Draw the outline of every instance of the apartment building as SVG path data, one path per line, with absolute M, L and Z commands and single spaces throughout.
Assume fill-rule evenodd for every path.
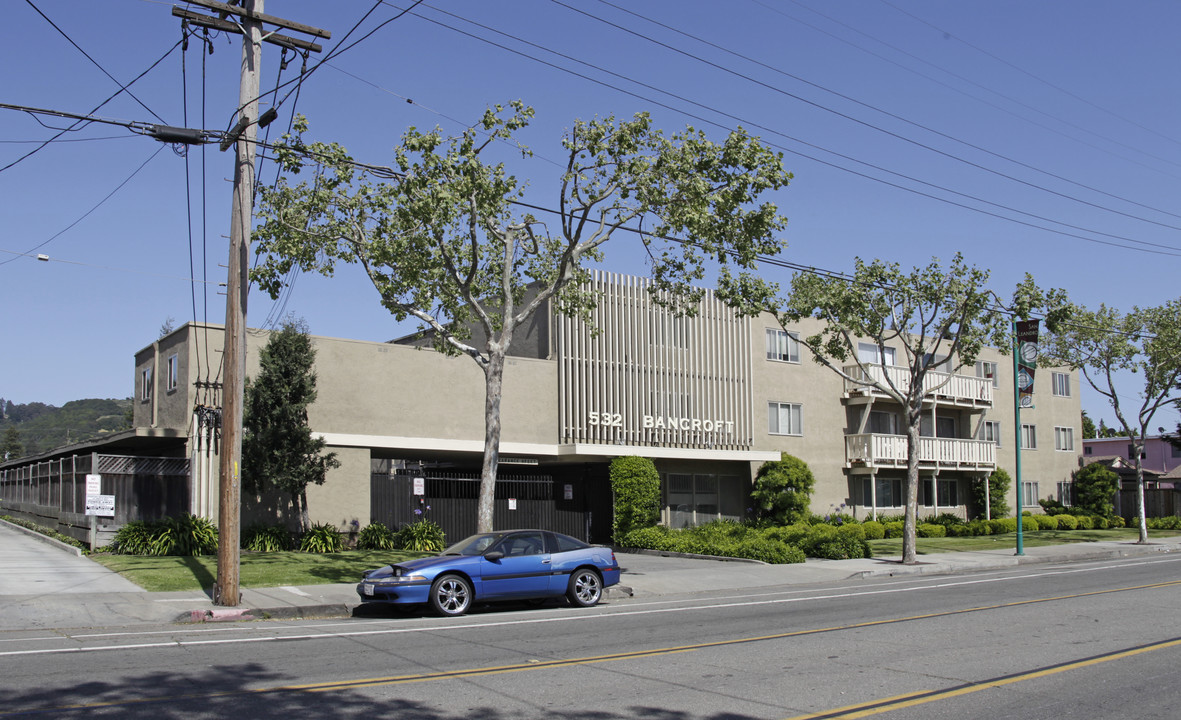
M 501 478 L 522 470 L 562 488 L 552 496 L 588 516 L 585 533 L 600 541 L 609 530 L 610 494 L 606 469 L 613 458 L 632 454 L 652 458 L 662 478 L 662 522 L 676 526 L 744 516 L 753 476 L 761 464 L 786 452 L 807 461 L 817 480 L 811 508 L 819 514 L 841 510 L 861 517 L 902 512 L 906 457 L 902 408 L 883 394 L 849 382 L 814 361 L 798 339 L 818 330 L 814 320 L 783 329 L 770 317 L 738 318 L 708 292 L 694 315 L 677 317 L 652 302 L 644 279 L 601 272 L 593 277 L 601 300 L 590 323 L 547 313 L 517 338 L 506 368 L 502 406 Z M 313 336 L 319 393 L 308 420 L 342 462 L 323 486 L 309 488 L 309 503 L 316 521 L 364 524 L 391 512 L 379 479 L 405 473 L 428 477 L 477 478 L 483 446 L 484 375 L 468 357 L 447 357 L 409 341 L 382 343 Z M 986 348 L 974 368 L 953 375 L 935 372 L 926 381 L 939 388 L 924 407 L 920 456 L 920 513 L 971 514 L 970 488 L 1000 466 L 1016 477 L 1017 445 L 1021 444 L 1024 509 L 1036 509 L 1038 498 L 1059 497 L 1078 465 L 1081 413 L 1075 374 L 1061 369 L 1038 369 L 1033 407 L 1014 417 L 1012 357 Z M 219 405 L 214 359 L 223 341 L 219 325 L 188 324 L 137 353 L 135 424 L 146 433 L 182 438 L 191 466 L 191 511 L 216 517 L 217 449 L 203 408 Z M 893 364 L 901 348 L 885 348 L 886 360 L 870 370 L 905 382 L 905 371 Z M 267 333 L 251 332 L 247 342 L 248 375 L 253 375 Z M 515 524 L 513 497 L 498 506 L 498 525 Z M 882 361 L 877 346 L 861 346 L 863 359 Z M 430 494 L 454 492 L 437 483 Z

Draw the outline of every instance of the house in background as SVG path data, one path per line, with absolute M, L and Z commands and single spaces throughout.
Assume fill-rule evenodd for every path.
M 1141 457 L 1142 468 L 1155 476 L 1164 475 L 1181 466 L 1181 448 L 1174 447 L 1161 436 L 1151 436 L 1146 438 Z M 1085 464 L 1117 457 L 1123 459 L 1128 467 L 1134 467 L 1134 446 L 1128 437 L 1083 439 L 1083 455 L 1080 461 Z

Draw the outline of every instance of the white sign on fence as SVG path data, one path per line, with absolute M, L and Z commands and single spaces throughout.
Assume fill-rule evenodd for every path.
M 86 497 L 96 496 L 101 493 L 101 475 L 97 474 L 86 474 Z
M 86 499 L 86 509 L 85 514 L 90 515 L 110 517 L 114 517 L 115 513 L 115 495 L 88 495 Z

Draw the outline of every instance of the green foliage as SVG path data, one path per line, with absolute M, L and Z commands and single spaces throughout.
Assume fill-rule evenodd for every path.
M 1017 526 L 1017 518 L 1007 517 L 1009 518 L 997 518 L 987 521 L 992 530 L 992 534 L 1003 534 L 1016 532 Z
M 1090 463 L 1074 473 L 1075 499 L 1075 510 L 1082 513 L 1110 518 L 1114 510 L 1113 502 L 1115 494 L 1119 489 L 1119 475 L 1100 463 Z
M 755 519 L 781 525 L 785 525 L 808 518 L 811 495 L 815 485 L 815 478 L 805 462 L 784 452 L 779 461 L 765 462 L 757 472 L 751 497 Z
M 925 518 L 920 522 L 939 525 L 949 528 L 953 526 L 961 525 L 965 524 L 964 520 L 960 517 L 952 513 L 945 512 L 935 516 Z
M 109 550 L 114 553 L 121 554 L 159 556 L 194 556 L 216 554 L 218 545 L 218 529 L 210 520 L 189 514 L 177 517 L 171 517 L 152 522 L 134 521 L 124 524 L 116 533 Z
M 1165 516 L 1167 517 L 1150 518 L 1146 518 L 1146 523 L 1150 529 L 1165 530 L 1181 530 L 1181 517 L 1175 516 Z
M 617 542 L 633 530 L 653 526 L 659 521 L 660 501 L 660 479 L 654 464 L 650 459 L 633 456 L 615 458 L 611 463 L 609 474 L 614 497 L 613 537 Z
M 990 514 L 990 518 L 1000 518 L 1010 515 L 1011 509 L 1007 501 L 1012 485 L 1011 476 L 1002 468 L 997 468 L 990 475 L 986 482 L 974 482 L 970 485 L 974 511 L 978 517 L 983 517 L 985 510 L 985 487 L 987 486 Z
M 865 538 L 864 529 L 858 524 L 837 526 L 823 525 L 814 525 L 801 543 L 800 547 L 808 557 L 839 560 L 839 559 L 862 558 L 870 556 L 870 550 Z
M 665 526 L 636 527 L 616 539 L 616 541 L 621 547 L 630 548 L 660 550 L 672 550 L 671 529 Z
M 769 527 L 762 530 L 764 536 L 776 540 L 783 542 L 789 545 L 799 546 L 810 531 L 811 525 L 806 523 L 795 523 L 788 526 L 781 526 Z
M 1058 524 L 1058 529 L 1065 530 L 1073 530 L 1078 528 L 1078 520 L 1073 514 L 1063 514 L 1054 516 Z
M 805 554 L 801 549 L 782 540 L 782 528 L 769 528 L 762 530 L 727 521 L 716 521 L 701 526 L 674 530 L 661 526 L 635 528 L 621 538 L 621 546 L 625 547 L 691 554 L 753 559 L 776 564 L 804 562 Z
M 977 536 L 989 535 L 993 534 L 993 531 L 991 523 L 982 519 L 976 519 L 968 522 L 968 527 L 972 535 Z
M 67 402 L 60 408 L 42 403 L 16 404 L 6 400 L 0 416 L 0 460 L 9 452 L 9 459 L 31 455 L 66 445 L 99 438 L 128 428 L 127 412 L 132 406 L 131 398 L 123 399 L 86 399 Z
M 866 540 L 875 540 L 885 538 L 885 528 L 881 522 L 873 520 L 867 520 L 862 524 L 865 534 Z
M 439 525 L 428 519 L 421 519 L 411 523 L 404 525 L 395 533 L 394 542 L 396 548 L 406 550 L 420 552 L 440 552 L 446 547 L 445 534 Z
M 340 533 L 335 525 L 324 523 L 322 524 L 313 524 L 310 529 L 303 533 L 299 548 L 301 552 L 312 553 L 332 553 L 341 552 L 345 547 Z
M 1037 515 L 1033 517 L 1037 525 L 1039 530 L 1054 530 L 1058 528 L 1058 521 L 1055 516 L 1045 515 Z
M 1077 529 L 1082 530 L 1090 530 L 1095 529 L 1094 524 L 1094 516 L 1082 515 L 1076 516 L 1077 522 Z
M 309 484 L 323 484 L 328 471 L 339 466 L 335 453 L 324 453 L 325 439 L 314 436 L 308 423 L 307 408 L 316 398 L 315 352 L 305 326 L 289 320 L 280 331 L 272 334 L 260 354 L 260 369 L 258 375 L 247 383 L 244 405 L 242 462 L 243 486 L 247 491 L 261 493 L 272 487 L 288 495 L 299 518 L 301 530 L 309 531 L 310 521 L 306 500 L 306 489 Z
M 272 186 L 259 186 L 259 225 L 254 234 L 259 261 L 250 277 L 275 299 L 294 268 L 333 276 L 338 264 L 358 264 L 366 272 L 383 304 L 398 322 L 415 317 L 440 351 L 470 356 L 486 373 L 488 400 L 497 399 L 513 332 L 548 302 L 564 313 L 589 321 L 598 298 L 585 265 L 604 260 L 604 246 L 620 228 L 644 226 L 646 258 L 654 277 L 652 301 L 682 309 L 699 300 L 708 262 L 751 269 L 759 256 L 776 255 L 784 246 L 778 235 L 787 223 L 774 204 L 760 198 L 791 180 L 780 155 L 744 132 L 734 131 L 720 143 L 691 128 L 669 135 L 656 128 L 645 112 L 629 120 L 612 117 L 573 121 L 562 144 L 565 156 L 553 206 L 569 210 L 559 223 L 545 223 L 516 204 L 528 185 L 487 156 L 515 143 L 526 159 L 533 154 L 513 137 L 531 122 L 535 111 L 519 101 L 492 107 L 457 137 L 444 137 L 440 130 L 407 129 L 395 149 L 395 173 L 373 174 L 336 143 L 306 142 L 307 122 L 302 116 L 274 150 L 287 175 Z M 490 469 L 482 479 L 477 530 L 490 530 L 498 431 L 488 437 L 484 453 Z M 312 182 L 289 180 L 311 164 L 318 169 Z M 615 529 L 623 535 L 633 526 L 627 523 Z
M 376 522 L 368 525 L 360 531 L 357 539 L 356 548 L 363 550 L 392 550 L 396 548 L 396 538 L 395 533 L 382 523 Z
M 258 522 L 247 527 L 242 535 L 241 548 L 256 552 L 276 552 L 290 550 L 294 544 L 290 532 L 284 524 L 265 525 Z
M 1068 512 L 1068 509 L 1062 503 L 1055 499 L 1051 498 L 1043 498 L 1038 499 L 1038 503 L 1043 509 L 1046 515 L 1058 515 Z
M 933 538 L 946 537 L 947 533 L 947 527 L 943 525 L 931 523 L 919 523 L 916 528 L 916 537 L 925 538 Z
M 900 520 L 893 520 L 884 523 L 885 535 L 886 538 L 899 538 L 903 537 L 904 531 L 904 521 Z
M 1031 515 L 1025 515 L 1023 514 L 1021 518 L 1021 526 L 1023 532 L 1035 532 L 1039 530 L 1039 524 L 1036 518 Z

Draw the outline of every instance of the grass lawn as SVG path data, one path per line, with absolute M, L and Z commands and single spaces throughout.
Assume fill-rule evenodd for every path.
M 1035 547 L 1097 541 L 1120 541 L 1133 542 L 1139 539 L 1139 531 L 1135 527 L 1104 530 L 1042 530 L 1023 533 L 1023 547 Z M 1009 533 L 999 535 L 934 538 L 917 538 L 916 549 L 918 554 L 977 551 L 1016 548 L 1016 533 Z M 874 557 L 900 556 L 902 552 L 902 538 L 890 538 L 868 541 Z M 1158 530 L 1148 530 L 1149 541 L 1155 537 L 1174 537 L 1178 535 L 1178 531 Z
M 289 552 L 264 553 L 242 552 L 240 560 L 239 582 L 242 587 L 258 588 L 291 585 L 309 585 L 360 581 L 362 571 L 403 560 L 427 555 L 400 551 L 351 550 L 332 554 Z M 185 557 L 170 556 L 150 557 L 93 553 L 89 557 L 149 591 L 205 590 L 213 586 L 217 573 L 217 556 Z

